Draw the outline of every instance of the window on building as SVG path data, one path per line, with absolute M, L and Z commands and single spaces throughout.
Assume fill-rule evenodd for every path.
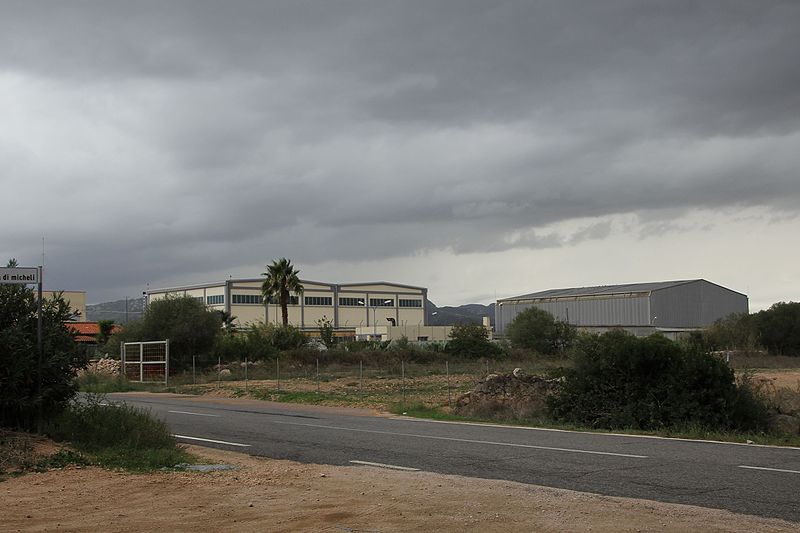
M 385 298 L 370 298 L 370 307 L 394 307 L 394 300 Z
M 312 296 L 306 296 L 304 300 L 305 305 L 332 306 L 332 297 Z
M 201 296 L 199 297 L 192 297 L 192 299 L 198 302 L 202 303 L 203 301 L 203 297 Z
M 206 297 L 206 301 L 207 305 L 216 305 L 223 304 L 224 302 L 224 295 L 212 295 Z
M 429 337 L 427 336 L 418 336 L 417 339 L 418 342 L 427 342 L 429 339 Z
M 364 298 L 340 297 L 339 300 L 339 306 L 351 306 L 364 307 Z
M 289 305 L 298 305 L 299 303 L 299 297 L 295 296 L 289 296 Z M 274 305 L 278 305 L 279 301 L 278 297 L 274 296 L 273 296 L 268 299 L 268 303 Z
M 399 299 L 398 303 L 400 308 L 422 308 L 422 301 L 419 299 Z
M 261 305 L 263 302 L 263 296 L 256 294 L 233 294 L 231 296 L 233 304 L 256 305 Z

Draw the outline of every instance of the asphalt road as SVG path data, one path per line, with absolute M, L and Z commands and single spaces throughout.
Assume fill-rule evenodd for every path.
M 238 451 L 254 455 L 317 464 L 350 465 L 366 462 L 441 473 L 491 479 L 500 479 L 609 495 L 695 505 L 800 522 L 800 449 L 773 447 L 457 423 L 445 423 L 396 417 L 370 416 L 363 411 L 242 400 L 216 399 L 157 394 L 109 394 L 109 400 L 145 407 L 164 420 L 182 442 Z

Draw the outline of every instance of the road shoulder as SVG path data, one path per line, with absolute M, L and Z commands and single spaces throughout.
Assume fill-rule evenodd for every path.
M 410 530 L 483 531 L 686 531 L 701 528 L 705 531 L 795 531 L 800 525 L 786 521 L 739 515 L 728 511 L 623 498 L 617 498 L 509 482 L 364 466 L 337 467 L 251 457 L 245 454 L 188 445 L 190 451 L 212 462 L 235 464 L 236 471 L 207 473 L 163 472 L 143 475 L 84 468 L 30 474 L 0 484 L 0 522 L 13 531 L 55 527 L 68 531 L 100 530 L 139 531 L 143 528 L 176 531 L 234 531 L 241 530 L 303 531 L 328 529 L 386 531 Z

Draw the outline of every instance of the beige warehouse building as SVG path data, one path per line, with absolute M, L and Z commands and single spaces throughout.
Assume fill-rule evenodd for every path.
M 426 325 L 427 288 L 418 287 L 387 282 L 374 282 L 339 284 L 306 280 L 300 280 L 305 290 L 301 296 L 292 295 L 288 310 L 289 324 L 312 332 L 318 329 L 318 320 L 329 319 L 340 336 L 355 336 L 357 330 L 363 332 L 372 327 L 379 338 L 384 338 L 386 329 L 379 330 L 377 326 L 402 326 L 410 332 L 423 332 Z M 146 292 L 147 303 L 169 296 L 186 296 L 198 299 L 211 309 L 225 311 L 235 317 L 234 324 L 238 327 L 259 323 L 281 324 L 281 309 L 277 303 L 264 304 L 261 293 L 263 278 L 233 279 L 203 284 L 150 290 Z

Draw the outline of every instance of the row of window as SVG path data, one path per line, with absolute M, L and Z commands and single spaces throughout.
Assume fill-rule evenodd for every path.
M 422 308 L 422 300 L 418 299 L 399 299 L 398 302 L 399 307 L 404 308 Z M 371 298 L 369 301 L 371 307 L 394 307 L 394 299 Z M 339 306 L 353 306 L 364 307 L 364 300 L 357 298 L 339 298 Z
M 253 294 L 232 294 L 232 304 L 246 304 L 259 305 L 263 304 L 263 298 L 261 295 Z
M 263 299 L 261 295 L 253 294 L 232 294 L 232 304 L 253 305 L 263 305 Z M 303 304 L 311 306 L 332 306 L 333 298 L 326 296 L 305 296 Z M 340 297 L 338 305 L 348 307 L 364 307 L 364 299 L 347 297 Z M 369 298 L 370 307 L 394 307 L 394 299 Z M 422 301 L 419 299 L 399 299 L 398 304 L 400 308 L 422 308 Z M 224 295 L 211 295 L 206 297 L 206 305 L 220 305 L 224 303 Z M 289 305 L 299 305 L 299 298 L 296 296 L 290 296 Z M 277 298 L 269 298 L 269 304 L 278 304 Z
M 332 297 L 308 296 L 304 298 L 305 305 L 332 306 Z

